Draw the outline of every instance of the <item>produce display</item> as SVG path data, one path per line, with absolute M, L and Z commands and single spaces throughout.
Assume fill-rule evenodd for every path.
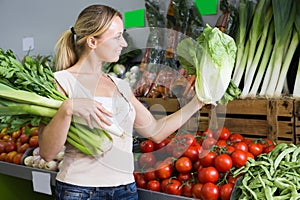
M 215 131 L 208 129 L 203 132 L 198 132 L 194 134 L 188 133 L 175 133 L 170 137 L 158 144 L 148 139 L 141 141 L 139 145 L 139 153 L 136 159 L 135 179 L 138 187 L 149 190 L 170 194 L 206 200 L 230 199 L 235 185 L 239 177 L 242 177 L 247 170 L 246 167 L 261 157 L 266 156 L 277 146 L 274 142 L 267 138 L 255 139 L 245 138 L 242 134 L 236 133 L 231 133 L 228 128 L 222 127 Z M 245 169 L 244 171 L 239 169 Z M 240 170 L 238 174 L 237 170 Z
M 38 147 L 38 127 L 31 126 L 27 126 L 27 127 L 24 126 L 20 128 L 20 129 L 13 132 L 8 132 L 7 128 L 2 129 L 0 135 L 0 161 L 2 161 L 17 164 L 23 164 L 23 158 L 28 149 Z

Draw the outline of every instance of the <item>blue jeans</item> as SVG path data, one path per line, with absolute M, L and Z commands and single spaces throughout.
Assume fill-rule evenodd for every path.
M 135 183 L 131 183 L 127 185 L 123 185 L 114 187 L 85 187 L 73 185 L 56 181 L 56 190 L 55 192 L 56 200 L 138 200 L 138 195 L 137 188 Z

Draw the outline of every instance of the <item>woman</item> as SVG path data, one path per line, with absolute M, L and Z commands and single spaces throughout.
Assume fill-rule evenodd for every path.
M 179 128 L 197 111 L 202 107 L 202 103 L 195 97 L 179 111 L 160 120 L 156 120 L 140 101 L 134 96 L 128 84 L 123 80 L 104 74 L 101 69 L 102 62 L 116 62 L 119 58 L 121 51 L 127 44 L 122 35 L 124 29 L 121 14 L 113 8 L 102 5 L 91 5 L 83 10 L 79 15 L 75 24 L 71 29 L 64 32 L 59 39 L 56 45 L 56 69 L 55 76 L 59 90 L 70 98 L 64 101 L 56 114 L 47 126 L 41 126 L 39 135 L 40 155 L 47 161 L 52 160 L 61 149 L 66 145 L 64 161 L 57 175 L 56 194 L 56 199 L 137 199 L 137 191 L 133 175 L 134 166 L 132 148 L 132 134 L 133 128 L 144 137 L 149 138 L 156 142 L 161 141 Z M 116 122 L 125 130 L 125 137 L 111 135 L 113 139 L 113 147 L 103 155 L 95 156 L 89 156 L 82 153 L 66 142 L 67 135 L 73 115 L 82 117 L 91 128 L 95 122 L 101 129 Z

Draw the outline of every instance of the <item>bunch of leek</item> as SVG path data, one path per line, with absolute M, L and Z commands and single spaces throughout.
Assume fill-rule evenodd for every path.
M 206 104 L 228 103 L 228 101 L 238 97 L 241 92 L 231 80 L 231 77 L 236 57 L 236 52 L 237 48 L 234 39 L 228 35 L 222 32 L 216 27 L 213 28 L 207 25 L 202 34 L 197 37 L 196 42 L 190 38 L 186 38 L 179 42 L 177 49 L 178 58 L 181 65 L 186 69 L 189 74 L 196 74 L 195 89 L 197 97 Z
M 289 67 L 299 44 L 299 20 L 296 11 L 300 4 L 298 0 L 283 1 L 279 0 L 260 0 L 255 2 L 252 0 L 242 0 L 240 3 L 240 15 L 239 34 L 236 39 L 238 47 L 238 52 L 233 77 L 234 82 L 240 87 L 243 87 L 241 97 L 254 97 L 258 94 L 267 98 L 281 97 L 286 79 Z M 252 15 L 248 15 L 248 10 L 253 11 Z M 248 24 L 249 29 L 245 29 L 245 24 Z M 241 48 L 244 54 L 238 53 Z
M 57 91 L 53 74 L 50 67 L 46 64 L 41 64 L 29 56 L 26 57 L 24 64 L 18 61 L 11 50 L 4 51 L 0 48 L 0 128 L 6 128 L 10 131 L 18 130 L 22 126 L 30 124 L 36 126 L 38 126 L 40 122 L 47 124 L 55 114 L 58 108 L 67 97 Z M 112 138 L 106 130 L 96 128 L 90 129 L 83 123 L 78 123 L 74 121 L 71 124 L 68 135 L 67 140 L 70 144 L 84 153 L 90 155 L 96 155 L 108 151 L 112 145 Z

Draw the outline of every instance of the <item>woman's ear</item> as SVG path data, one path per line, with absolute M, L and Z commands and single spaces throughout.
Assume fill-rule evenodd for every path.
M 87 44 L 90 48 L 95 49 L 96 47 L 97 42 L 96 38 L 91 36 L 92 37 L 88 37 L 87 40 Z

